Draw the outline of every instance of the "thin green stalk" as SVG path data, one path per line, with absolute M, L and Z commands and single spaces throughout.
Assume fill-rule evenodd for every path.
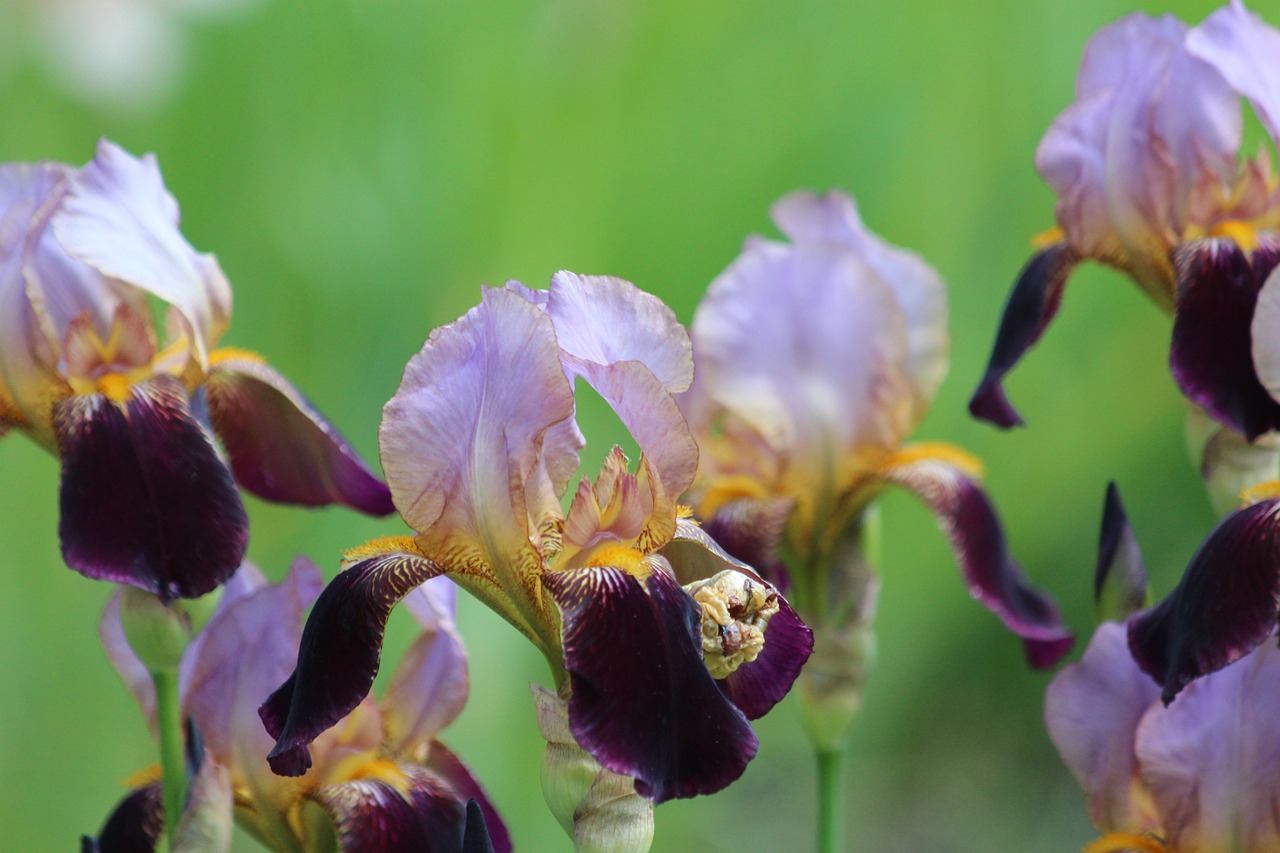
M 842 806 L 843 798 L 842 760 L 844 751 L 819 749 L 815 751 L 817 763 L 818 800 L 818 853 L 841 853 L 844 849 L 842 841 L 843 819 Z
M 163 775 L 163 795 L 167 849 L 172 851 L 179 821 L 182 814 L 187 785 L 182 712 L 179 705 L 178 680 L 176 671 L 167 670 L 151 672 L 156 694 L 156 715 L 160 746 L 161 764 Z

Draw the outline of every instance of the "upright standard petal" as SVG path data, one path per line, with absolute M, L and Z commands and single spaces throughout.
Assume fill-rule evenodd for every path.
M 571 677 L 570 727 L 576 741 L 608 769 L 635 778 L 638 793 L 656 802 L 719 791 L 738 778 L 758 749 L 758 741 L 744 715 L 720 692 L 701 660 L 701 609 L 662 568 L 655 568 L 644 583 L 621 569 L 602 567 L 552 573 L 544 582 L 561 609 L 564 622 L 565 665 Z
M 269 734 L 277 741 L 267 760 L 277 775 L 300 776 L 312 765 L 307 745 L 357 707 L 369 691 L 379 667 L 382 642 L 389 613 L 402 598 L 423 582 L 444 572 L 442 567 L 413 552 L 391 552 L 366 559 L 342 571 L 321 593 L 304 628 L 294 673 L 264 701 L 258 712 Z
M 1272 497 L 1242 508 L 1221 521 L 1197 550 L 1176 588 L 1162 602 L 1129 623 L 1129 643 L 1138 665 L 1163 687 L 1162 698 L 1167 705 L 1191 681 L 1236 661 L 1270 636 L 1276 624 L 1280 594 L 1280 497 Z
M 314 506 L 338 503 L 372 515 L 387 515 L 395 511 L 389 489 L 366 465 L 332 425 L 281 374 L 257 358 L 234 352 L 220 359 L 217 352 L 204 387 L 213 427 L 227 450 L 238 483 L 265 500 Z
M 969 411 L 975 417 L 1005 429 L 1025 424 L 1021 417 L 1009 402 L 1003 388 L 1003 380 L 1023 356 L 1039 339 L 1057 313 L 1067 279 L 1079 260 L 1079 255 L 1063 240 L 1039 250 L 1023 268 L 1008 298 L 985 372 L 969 403 Z
M 922 453 L 912 453 L 910 448 L 888 462 L 882 472 L 885 479 L 903 486 L 914 492 L 930 507 L 950 539 L 971 595 L 998 617 L 1010 631 L 1022 638 L 1028 662 L 1038 668 L 1049 668 L 1071 649 L 1073 638 L 1062 622 L 1056 607 L 1048 597 L 1031 586 L 1006 549 L 1003 531 L 992 504 L 976 481 L 958 466 L 940 458 Z
M 1233 1 L 1216 11 L 1188 34 L 1187 43 L 1190 52 L 1214 66 L 1233 87 L 1250 101 L 1263 124 L 1273 139 L 1280 139 L 1280 32 L 1264 23 L 1257 15 L 1250 12 L 1240 0 Z
M 247 542 L 247 517 L 234 483 L 202 427 L 191 417 L 183 384 L 171 376 L 156 376 L 133 387 L 130 397 L 120 405 L 102 394 L 71 397 L 56 406 L 55 423 L 62 463 L 59 528 L 64 558 L 71 567 L 90 577 L 131 584 L 168 598 L 202 596 L 229 578 L 240 565 Z

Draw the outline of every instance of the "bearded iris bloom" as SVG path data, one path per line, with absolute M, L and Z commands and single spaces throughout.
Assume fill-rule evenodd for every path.
M 1228 851 L 1280 851 L 1280 792 L 1276 744 L 1280 739 L 1280 718 L 1271 711 L 1280 699 L 1280 651 L 1276 648 L 1274 606 L 1269 626 L 1264 627 L 1265 641 L 1221 669 L 1187 686 L 1171 704 L 1161 701 L 1161 691 L 1130 653 L 1136 635 L 1149 615 L 1114 614 L 1125 620 L 1101 622 L 1081 660 L 1064 668 L 1048 687 L 1045 699 L 1045 722 L 1054 745 L 1087 794 L 1090 816 L 1104 836 L 1085 848 L 1088 853 L 1224 853 Z M 1116 565 L 1140 563 L 1132 533 L 1113 491 L 1104 518 L 1099 587 L 1111 583 L 1102 577 Z M 1130 587 L 1129 600 L 1140 606 L 1145 593 L 1145 575 L 1139 570 L 1116 586 Z M 1130 555 L 1121 554 L 1126 539 Z
M 88 577 L 131 584 L 168 599 L 201 596 L 225 581 L 240 565 L 247 539 L 247 519 L 235 481 L 266 500 L 309 505 L 340 503 L 374 515 L 391 513 L 389 492 L 324 418 L 278 373 L 252 352 L 214 348 L 230 321 L 231 288 L 213 256 L 196 252 L 179 232 L 177 203 L 165 188 L 154 156 L 135 158 L 104 139 L 92 161 L 80 170 L 54 162 L 0 166 L 0 433 L 20 429 L 62 462 L 59 533 L 65 562 Z M 153 314 L 164 310 L 163 328 Z
M 926 411 L 947 369 L 945 284 L 918 255 L 890 246 L 864 228 L 851 198 L 836 191 L 820 196 L 800 191 L 776 203 L 772 216 L 790 244 L 752 238 L 741 255 L 713 282 L 691 326 L 698 372 L 694 388 L 681 400 L 702 449 L 701 464 L 690 501 L 709 531 L 733 554 L 775 572 L 767 577 L 780 585 L 789 582 L 802 617 L 815 628 L 856 606 L 841 588 L 849 536 L 878 492 L 889 483 L 904 486 L 925 500 L 949 535 L 971 593 L 1023 640 L 1028 658 L 1036 666 L 1050 666 L 1072 643 L 1051 601 L 1031 587 L 1007 552 L 996 512 L 978 483 L 979 463 L 960 449 L 936 443 L 903 444 Z
M 182 659 L 180 682 L 183 707 L 203 752 L 176 838 L 179 849 L 227 850 L 232 819 L 271 850 L 510 850 L 506 830 L 467 767 L 435 737 L 460 713 L 469 693 L 466 655 L 453 622 L 456 591 L 446 580 L 426 584 L 405 601 L 422 628 L 378 704 L 366 697 L 337 727 L 314 744 L 314 765 L 302 779 L 284 779 L 272 773 L 261 756 L 271 745 L 256 714 L 259 703 L 290 670 L 301 634 L 303 615 L 322 587 L 319 569 L 299 558 L 282 584 L 267 584 L 254 567 L 245 564 L 226 586 L 215 614 Z M 99 851 L 154 849 L 163 825 L 158 783 L 137 788 L 110 819 L 96 843 Z M 147 670 L 125 641 L 118 593 L 104 615 L 101 632 L 108 656 L 149 717 L 154 717 L 155 697 Z M 467 801 L 476 800 L 494 847 L 475 846 L 477 814 L 468 830 Z
M 1058 195 L 1055 229 L 1040 238 L 1040 247 L 1022 271 L 1007 302 L 988 367 L 969 405 L 973 415 L 1005 428 L 1023 423 L 1001 387 L 1004 377 L 1044 331 L 1056 313 L 1069 275 L 1083 258 L 1096 260 L 1127 273 L 1160 308 L 1174 315 L 1169 363 L 1181 391 L 1214 419 L 1251 440 L 1280 425 L 1280 323 L 1280 277 L 1271 274 L 1280 258 L 1280 190 L 1266 145 L 1252 158 L 1243 149 L 1242 98 L 1249 102 L 1274 148 L 1280 132 L 1280 34 L 1235 0 L 1192 29 L 1170 15 L 1155 19 L 1137 13 L 1099 31 L 1087 45 L 1077 84 L 1077 98 L 1052 124 L 1036 152 L 1036 168 Z
M 697 448 L 672 395 L 689 387 L 693 368 L 688 337 L 665 304 L 619 279 L 560 272 L 544 292 L 513 283 L 484 290 L 482 302 L 458 321 L 435 330 L 407 367 L 400 388 L 384 409 L 379 445 L 394 501 L 415 537 L 373 542 L 346 555 L 348 565 L 322 594 L 307 624 L 295 672 L 261 708 L 262 719 L 277 742 L 269 759 L 277 773 L 301 774 L 310 762 L 306 746 L 365 697 L 377 669 L 386 618 L 399 599 L 432 576 L 447 574 L 527 636 L 547 659 L 566 704 L 570 734 L 603 768 L 634 779 L 635 790 L 653 802 L 719 791 L 739 776 L 758 748 L 749 720 L 761 716 L 786 694 L 810 650 L 811 635 L 776 589 L 726 554 L 676 505 L 697 467 Z M 575 421 L 574 382 L 585 381 L 613 408 L 640 448 L 640 462 L 633 473 L 620 449 L 610 452 L 596 481 L 582 480 L 565 513 L 560 504 L 586 443 Z

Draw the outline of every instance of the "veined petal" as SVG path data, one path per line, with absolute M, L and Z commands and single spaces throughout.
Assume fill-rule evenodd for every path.
M 204 386 L 213 427 L 227 450 L 238 483 L 265 500 L 314 506 L 337 503 L 374 515 L 386 515 L 394 512 L 390 491 L 359 457 L 333 426 L 277 371 L 257 359 L 234 356 L 215 360 Z
M 457 717 L 466 701 L 470 689 L 465 647 L 454 623 L 457 588 L 448 578 L 433 578 L 405 597 L 404 604 L 414 615 L 423 629 L 403 656 L 379 704 L 383 716 L 384 742 L 392 755 L 410 754 L 416 745 L 428 743 Z
M 607 769 L 636 778 L 636 791 L 655 802 L 716 792 L 738 778 L 757 751 L 758 740 L 743 714 L 720 692 L 702 662 L 700 639 L 700 608 L 665 571 L 655 568 L 645 585 L 621 569 L 602 567 L 552 573 L 543 580 L 563 615 L 565 662 L 571 680 L 570 727 L 576 741 Z
M 482 303 L 456 322 L 434 330 L 421 351 L 408 362 L 400 388 L 385 407 L 379 435 L 383 466 L 398 510 L 417 532 L 424 551 L 451 569 L 487 564 L 503 578 L 503 587 L 524 587 L 525 578 L 512 576 L 540 559 L 529 543 L 524 487 L 538 468 L 548 432 L 574 415 L 573 391 L 564 373 L 552 323 L 546 313 L 511 290 L 485 289 Z
M 1219 522 L 1194 555 L 1178 585 L 1164 600 L 1129 624 L 1130 650 L 1141 668 L 1163 687 L 1162 698 L 1167 705 L 1187 684 L 1244 656 L 1269 637 L 1276 624 L 1280 591 L 1280 498 L 1273 497 L 1239 509 Z
M 378 669 L 386 622 L 393 607 L 412 590 L 430 578 L 445 573 L 442 567 L 418 554 L 394 552 L 368 558 L 344 570 L 321 592 L 305 625 L 294 673 L 263 702 L 258 712 L 268 733 L 278 742 L 267 757 L 272 770 L 279 775 L 301 776 L 312 763 L 307 745 L 349 713 L 367 696 Z
M 1023 425 L 1024 421 L 1009 402 L 1003 388 L 1003 380 L 1023 356 L 1039 339 L 1057 313 L 1067 279 L 1079 261 L 1078 254 L 1063 240 L 1043 248 L 1033 255 L 1021 272 L 1007 300 L 986 370 L 969 403 L 969 411 L 975 417 L 1003 428 Z
M 1152 708 L 1137 729 L 1136 750 L 1143 781 L 1164 820 L 1164 833 L 1170 850 L 1211 851 L 1233 849 L 1262 852 L 1280 850 L 1280 793 L 1274 783 L 1280 771 L 1280 718 L 1273 712 L 1280 699 L 1280 654 L 1273 636 L 1244 658 L 1188 687 L 1171 706 Z
M 332 817 L 341 851 L 345 853 L 406 853 L 413 851 L 453 853 L 462 851 L 467 819 L 465 803 L 424 768 L 401 764 L 407 790 L 381 779 L 360 779 L 322 788 L 313 795 Z
M 1185 243 L 1174 252 L 1178 283 L 1178 301 L 1169 362 L 1175 379 L 1184 394 L 1213 417 L 1243 434 L 1251 440 L 1280 425 L 1280 405 L 1267 393 L 1255 371 L 1251 330 L 1262 284 L 1280 256 L 1280 243 L 1267 241 L 1248 256 L 1233 240 L 1213 238 Z
M 467 831 L 463 849 L 465 853 L 482 850 L 506 853 L 512 849 L 508 831 L 503 821 L 491 803 L 486 792 L 465 764 L 443 744 L 436 742 L 431 745 L 426 768 L 445 782 L 449 789 L 461 798 L 467 800 Z M 483 846 L 486 838 L 491 846 Z
M 1257 15 L 1249 12 L 1240 0 L 1233 1 L 1212 13 L 1204 22 L 1190 31 L 1186 42 L 1190 52 L 1214 66 L 1234 89 L 1250 101 L 1262 123 L 1273 139 L 1280 139 L 1280 32 L 1264 23 Z
M 730 555 L 757 570 L 761 576 L 784 593 L 789 589 L 789 580 L 785 566 L 776 553 L 784 532 L 786 522 L 795 505 L 791 498 L 780 497 L 760 499 L 743 498 L 725 502 L 703 521 L 703 531 Z
M 173 377 L 161 374 L 132 387 L 131 397 L 121 406 L 101 394 L 71 397 L 56 406 L 54 418 L 62 464 L 59 529 L 64 557 L 69 566 L 90 577 L 131 584 L 168 598 L 202 596 L 229 578 L 240 565 L 247 542 L 247 517 L 235 485 L 203 429 L 190 414 L 183 384 Z
M 208 349 L 225 329 L 230 317 L 232 291 L 212 255 L 198 254 L 178 231 L 178 205 L 165 188 L 154 154 L 136 158 L 106 140 L 100 140 L 94 160 L 70 176 L 68 193 L 52 222 L 53 231 L 69 255 L 97 269 L 103 276 L 127 282 L 177 307 L 190 324 L 198 357 L 203 361 Z
M 867 229 L 862 222 L 855 201 L 843 192 L 833 190 L 821 195 L 802 190 L 785 196 L 771 208 L 771 216 L 781 232 L 793 242 L 831 242 L 848 247 L 871 267 L 894 292 L 906 318 L 908 371 L 914 380 L 917 407 L 921 413 L 928 407 L 947 372 L 949 356 L 949 337 L 947 331 L 947 305 L 945 285 L 938 273 L 916 253 L 890 245 Z
M 1036 668 L 1049 668 L 1070 650 L 1074 639 L 1063 624 L 1056 607 L 1048 597 L 1032 587 L 1007 551 L 1003 531 L 992 504 L 977 482 L 959 467 L 943 459 L 909 454 L 882 472 L 885 479 L 903 486 L 916 493 L 931 509 L 951 541 L 970 594 L 1000 619 L 1010 631 L 1022 638 L 1028 662 Z
M 1095 825 L 1106 831 L 1141 831 L 1155 824 L 1149 803 L 1135 795 L 1139 769 L 1134 753 L 1135 736 L 1142 717 L 1155 702 L 1159 689 L 1143 674 L 1129 655 L 1124 626 L 1114 622 L 1100 623 L 1081 660 L 1065 666 L 1046 689 L 1044 714 L 1048 734 L 1069 769 L 1087 793 L 1090 814 Z

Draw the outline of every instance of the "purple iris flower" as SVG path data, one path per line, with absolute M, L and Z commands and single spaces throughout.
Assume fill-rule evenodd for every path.
M 56 163 L 0 165 L 0 434 L 16 427 L 61 460 L 59 535 L 67 565 L 90 577 L 131 584 L 168 599 L 206 594 L 232 575 L 241 562 L 247 539 L 247 519 L 235 481 L 266 500 L 309 505 L 340 503 L 371 514 L 391 513 L 389 492 L 324 418 L 278 373 L 252 352 L 213 349 L 230 321 L 231 289 L 213 256 L 196 252 L 178 231 L 178 205 L 165 188 L 154 156 L 136 158 L 104 139 L 91 163 L 79 169 Z
M 568 692 L 568 724 L 575 741 L 606 769 L 634 779 L 636 791 L 655 802 L 718 791 L 739 777 L 758 746 L 750 724 L 786 694 L 811 649 L 811 635 L 776 589 L 722 551 L 676 503 L 697 470 L 697 446 L 672 395 L 688 388 L 693 370 L 689 338 L 666 305 L 621 279 L 558 273 L 544 292 L 514 283 L 484 290 L 482 302 L 456 322 L 437 329 L 407 366 L 400 388 L 384 409 L 380 438 L 382 460 L 397 508 L 415 537 L 379 541 L 347 554 L 348 566 L 322 594 L 308 622 L 294 675 L 262 706 L 261 716 L 277 743 L 269 758 L 278 773 L 299 774 L 310 764 L 306 746 L 366 696 L 377 669 L 386 618 L 397 601 L 426 579 L 446 573 L 518 629 L 547 657 L 561 692 Z M 575 421 L 575 381 L 585 381 L 613 408 L 640 448 L 635 471 L 615 447 L 594 482 L 582 479 L 565 513 L 560 502 L 577 470 L 584 439 Z
M 1086 792 L 1091 818 L 1104 836 L 1085 848 L 1088 853 L 1215 853 L 1280 850 L 1280 718 L 1271 711 L 1280 699 L 1280 654 L 1275 641 L 1275 607 L 1257 645 L 1234 656 L 1228 665 L 1190 684 L 1171 703 L 1161 701 L 1161 689 L 1133 657 L 1155 611 L 1100 624 L 1081 660 L 1064 668 L 1050 684 L 1045 697 L 1045 720 L 1052 742 Z M 1133 535 L 1114 489 L 1108 495 L 1099 562 L 1099 589 L 1111 588 L 1130 604 L 1112 610 L 1121 619 L 1143 604 L 1145 577 Z M 1210 538 L 1204 548 L 1224 548 L 1231 539 L 1240 545 L 1252 515 L 1244 515 Z M 1248 559 L 1247 549 L 1236 556 Z M 1275 516 L 1274 505 L 1264 511 Z
M 191 721 L 195 776 L 176 836 L 177 849 L 208 851 L 227 850 L 232 820 L 271 850 L 432 851 L 510 850 L 506 829 L 468 769 L 436 736 L 461 712 L 469 690 L 465 651 L 453 622 L 456 590 L 447 579 L 426 584 L 404 600 L 422 628 L 378 704 L 368 697 L 313 745 L 314 765 L 298 780 L 273 775 L 263 757 L 272 744 L 257 715 L 258 705 L 290 671 L 301 634 L 304 612 L 320 591 L 323 579 L 315 565 L 299 557 L 284 582 L 270 585 L 247 563 L 227 584 L 214 616 L 189 647 L 180 666 L 181 707 Z M 124 800 L 89 849 L 102 852 L 154 850 L 164 827 L 159 782 L 141 785 Z M 108 656 L 149 717 L 154 717 L 154 694 L 148 672 L 124 639 L 118 592 L 104 614 L 101 631 Z M 467 817 L 471 799 L 480 812 Z
M 1024 422 L 1004 395 L 1002 380 L 1045 330 L 1058 309 L 1067 278 L 1081 259 L 1091 258 L 1127 273 L 1160 308 L 1174 315 L 1169 365 L 1182 392 L 1214 419 L 1251 440 L 1280 425 L 1280 276 L 1272 275 L 1280 258 L 1280 193 L 1269 154 L 1280 135 L 1280 35 L 1237 0 L 1192 29 L 1170 15 L 1156 19 L 1137 12 L 1101 30 L 1088 42 L 1078 77 L 1076 100 L 1055 119 L 1035 154 L 1037 169 L 1058 195 L 1055 229 L 1043 236 L 1009 296 L 986 372 L 969 405 L 973 415 L 1005 428 Z M 1255 157 L 1244 150 L 1242 99 L 1249 102 L 1269 139 Z
M 978 481 L 980 463 L 961 449 L 937 443 L 905 444 L 932 401 L 947 369 L 946 295 L 943 280 L 918 255 L 890 245 L 866 230 L 850 197 L 834 191 L 821 196 L 799 191 L 778 201 L 771 214 L 789 243 L 751 237 L 740 256 L 711 284 L 691 326 L 697 370 L 694 386 L 680 399 L 703 453 L 689 501 L 712 535 L 730 552 L 758 567 L 777 585 L 791 584 L 806 620 L 817 619 L 818 607 L 847 610 L 853 603 L 830 594 L 839 584 L 842 542 L 873 498 L 888 484 L 900 485 L 916 493 L 936 515 L 951 540 L 970 592 L 1022 639 L 1030 662 L 1049 667 L 1069 650 L 1072 640 L 1051 600 L 1031 587 L 1008 553 L 998 517 Z

